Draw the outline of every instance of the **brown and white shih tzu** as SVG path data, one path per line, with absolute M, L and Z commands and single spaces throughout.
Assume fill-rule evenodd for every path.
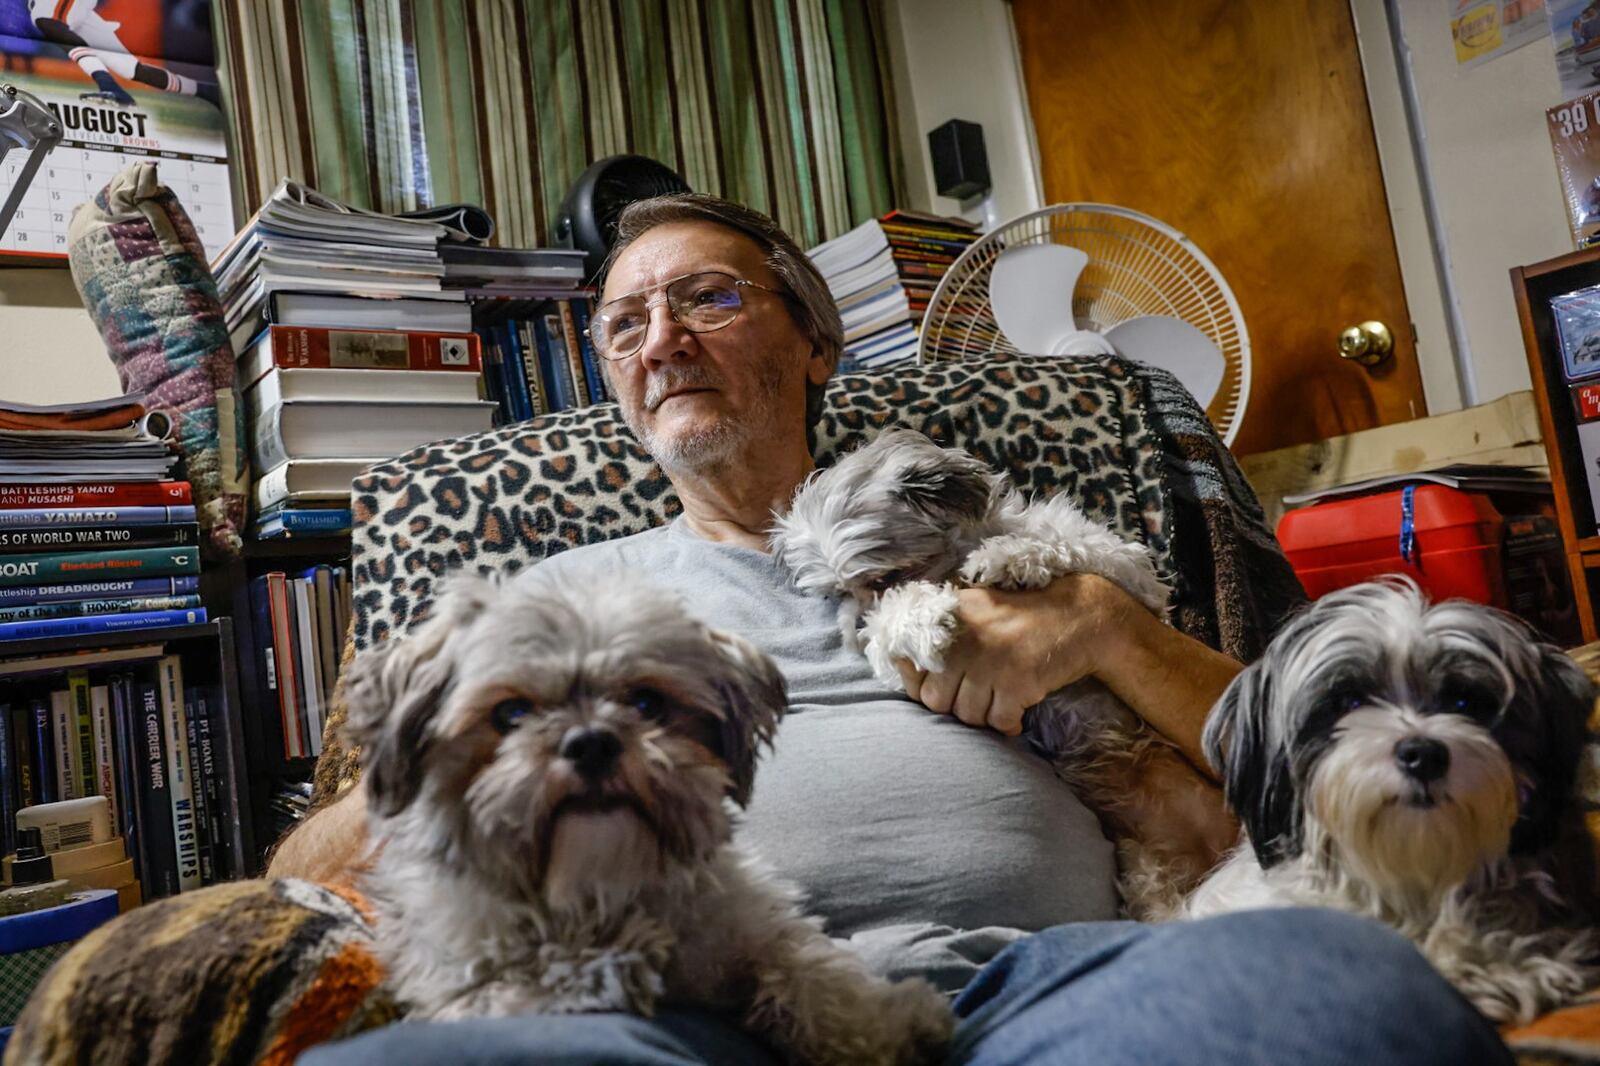
M 787 514 L 777 516 L 769 542 L 801 591 L 840 599 L 840 625 L 847 642 L 862 649 L 882 683 L 903 691 L 897 658 L 936 673 L 958 632 L 958 590 L 965 586 L 990 586 L 1007 590 L 1040 589 L 1066 573 L 1094 573 L 1115 582 L 1154 614 L 1165 615 L 1169 593 L 1144 545 L 1129 543 L 1087 517 L 1065 494 L 1031 503 L 974 455 L 939 446 L 919 432 L 893 429 L 814 475 L 799 489 Z M 1098 681 L 1089 678 L 1052 694 L 1025 715 L 1025 733 L 1066 782 L 1095 810 L 1118 843 L 1122 898 L 1131 914 L 1142 916 L 1192 887 L 1231 842 L 1232 828 L 1216 825 L 1213 796 L 1184 758 Z
M 348 683 L 350 733 L 361 748 L 375 854 L 366 887 L 375 902 L 379 953 L 397 996 L 418 1019 L 615 1010 L 650 1015 L 659 1003 L 693 1004 L 731 1012 L 795 1061 L 821 1064 L 906 1063 L 937 1059 L 953 1025 L 945 1000 L 923 981 L 881 981 L 802 913 L 795 895 L 732 844 L 733 810 L 750 798 L 759 747 L 770 742 L 786 704 L 786 683 L 771 660 L 748 642 L 694 622 L 669 595 L 632 584 L 575 592 L 533 572 L 503 583 L 476 577 L 456 577 L 416 631 L 357 657 Z
M 1227 797 L 1245 826 L 1246 839 L 1192 895 L 1183 912 L 1192 917 L 1266 906 L 1321 905 L 1374 917 L 1412 939 L 1431 963 L 1487 1016 L 1500 1023 L 1525 1022 L 1583 992 L 1600 976 L 1593 856 L 1579 797 L 1579 775 L 1595 688 L 1574 662 L 1501 612 L 1458 600 L 1430 606 L 1413 583 L 1387 579 L 1331 593 L 1289 623 L 1259 660 L 1236 678 L 1209 718 L 1203 739 L 1209 757 L 1225 778 Z

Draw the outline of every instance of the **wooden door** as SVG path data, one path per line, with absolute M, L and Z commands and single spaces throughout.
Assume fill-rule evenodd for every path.
M 1427 414 L 1349 5 L 1340 0 L 1012 0 L 1025 83 L 1039 146 L 1046 202 L 1097 201 L 1134 208 L 1164 220 L 1192 238 L 1214 261 L 1239 299 L 1252 345 L 1252 388 L 1235 452 L 1249 454 Z M 1344 328 L 1371 319 L 1385 322 L 1395 336 L 1395 356 L 1371 371 L 1339 357 L 1336 340 Z

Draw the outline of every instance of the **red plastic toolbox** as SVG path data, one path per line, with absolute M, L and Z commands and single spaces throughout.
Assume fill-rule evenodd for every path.
M 1405 489 L 1373 495 L 1325 502 L 1284 514 L 1278 526 L 1278 539 L 1310 598 L 1385 574 L 1397 573 L 1411 576 L 1432 599 L 1463 598 L 1500 607 L 1506 606 L 1501 556 L 1503 517 L 1484 496 L 1434 484 L 1414 484 Z M 1402 558 L 1402 539 L 1408 492 L 1411 534 L 1408 556 Z

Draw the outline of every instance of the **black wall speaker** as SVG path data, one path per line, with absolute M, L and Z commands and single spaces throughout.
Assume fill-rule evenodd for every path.
M 927 135 L 936 185 L 939 195 L 965 200 L 989 192 L 991 183 L 981 125 L 953 118 Z

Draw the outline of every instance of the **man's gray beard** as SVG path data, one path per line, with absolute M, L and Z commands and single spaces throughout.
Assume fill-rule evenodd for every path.
M 769 433 L 777 418 L 777 400 L 783 384 L 783 367 L 775 361 L 758 380 L 753 403 L 749 409 L 723 417 L 713 424 L 695 431 L 665 439 L 645 427 L 629 424 L 645 450 L 666 470 L 697 474 L 723 467 L 745 455 L 745 449 L 763 432 Z M 700 364 L 689 364 L 663 372 L 651 382 L 645 397 L 645 407 L 649 407 L 672 389 L 687 386 L 718 387 L 722 380 Z

